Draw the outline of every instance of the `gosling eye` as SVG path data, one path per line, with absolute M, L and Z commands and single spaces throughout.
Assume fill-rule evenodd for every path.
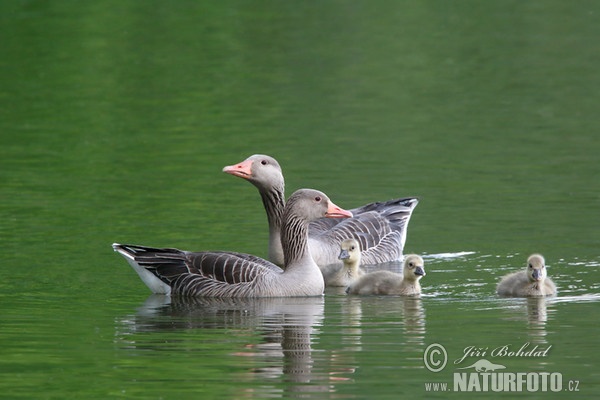
M 350 250 L 355 250 L 355 246 L 351 246 Z
M 532 264 L 530 264 L 528 265 L 531 270 L 533 268 Z
M 410 268 L 414 268 L 414 263 L 413 262 L 409 262 L 409 266 Z

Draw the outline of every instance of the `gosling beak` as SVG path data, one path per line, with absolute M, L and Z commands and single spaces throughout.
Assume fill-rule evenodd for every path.
M 343 260 L 348 259 L 350 256 L 349 252 L 346 250 L 342 249 L 338 257 L 338 259 Z
M 251 171 L 252 164 L 252 160 L 246 160 L 237 164 L 229 166 L 225 166 L 223 169 L 223 172 L 236 176 L 246 179 L 250 178 L 252 175 L 252 169 Z
M 333 202 L 329 201 L 329 204 L 325 217 L 330 218 L 344 218 L 348 217 L 349 218 L 353 217 L 352 213 L 349 211 L 341 208 L 334 204 Z
M 541 270 L 535 269 L 532 272 L 532 278 L 536 281 L 542 280 L 541 279 L 542 277 Z
M 425 276 L 426 274 L 423 268 L 419 266 L 417 266 L 414 271 L 414 274 L 418 276 Z

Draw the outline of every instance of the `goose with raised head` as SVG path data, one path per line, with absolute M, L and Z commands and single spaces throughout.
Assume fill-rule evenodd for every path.
M 382 202 L 375 202 L 350 210 L 355 217 L 340 221 L 320 219 L 311 223 L 309 231 L 309 249 L 316 263 L 321 267 L 338 263 L 339 244 L 343 239 L 353 238 L 359 241 L 361 248 L 361 264 L 366 265 L 400 260 L 406 240 L 408 224 L 413 211 L 418 203 L 418 198 L 408 197 Z M 256 186 L 261 196 L 267 215 L 269 227 L 269 259 L 279 265 L 283 265 L 284 260 L 280 236 L 281 232 L 282 215 L 285 204 L 284 188 L 285 184 L 281 166 L 272 156 L 256 154 L 237 164 L 224 167 L 223 172 L 243 178 Z
M 539 254 L 533 254 L 528 257 L 527 264 L 524 270 L 511 273 L 502 278 L 497 287 L 497 294 L 502 296 L 525 297 L 543 296 L 554 295 L 557 291 L 555 283 L 548 277 L 545 264 L 545 260 L 543 256 Z
M 323 275 L 326 287 L 332 286 L 335 287 L 346 287 L 366 273 L 360 267 L 360 260 L 361 256 L 360 251 L 360 245 L 356 239 L 344 239 L 340 245 L 340 253 L 338 258 L 343 261 L 343 265 L 330 265 L 325 268 L 321 268 Z
M 374 271 L 361 277 L 348 287 L 346 291 L 348 294 L 371 295 L 403 295 L 407 296 L 414 295 L 419 295 L 421 292 L 420 279 L 426 275 L 424 265 L 423 259 L 419 256 L 415 254 L 406 255 L 403 264 L 403 274 L 399 274 L 385 270 Z
M 302 189 L 295 192 L 290 198 L 282 214 L 282 243 L 286 261 L 284 270 L 270 262 L 255 256 L 232 252 L 191 252 L 168 248 L 158 248 L 130 245 L 113 244 L 113 248 L 125 258 L 148 287 L 155 293 L 186 296 L 223 297 L 294 297 L 323 295 L 324 281 L 319 268 L 311 257 L 308 248 L 308 226 L 310 221 L 320 218 L 338 218 L 351 217 L 352 213 L 335 205 L 324 193 L 310 189 Z

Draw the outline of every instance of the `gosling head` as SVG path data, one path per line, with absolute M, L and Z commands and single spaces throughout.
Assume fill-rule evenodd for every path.
M 545 261 L 543 256 L 539 254 L 533 254 L 528 258 L 527 263 L 526 270 L 528 278 L 532 282 L 540 282 L 544 280 L 547 276 L 545 265 Z
M 420 280 L 424 276 L 426 275 L 424 267 L 424 263 L 423 258 L 415 254 L 410 254 L 405 256 L 403 272 L 405 280 L 416 281 Z
M 284 179 L 281 167 L 278 162 L 274 158 L 267 155 L 256 154 L 249 157 L 245 160 L 237 164 L 223 167 L 223 172 L 245 179 L 260 189 L 270 190 L 272 188 L 278 188 L 283 191 L 284 185 Z
M 360 257 L 360 245 L 356 239 L 346 239 L 341 242 L 340 246 L 341 250 L 338 258 L 346 263 L 354 263 L 359 261 Z

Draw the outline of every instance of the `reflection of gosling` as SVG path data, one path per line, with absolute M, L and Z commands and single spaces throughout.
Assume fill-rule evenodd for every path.
M 546 296 L 556 294 L 556 287 L 553 281 L 547 276 L 544 257 L 539 254 L 533 254 L 528 258 L 525 270 L 520 271 L 509 274 L 502 278 L 497 287 L 497 294 L 504 296 L 527 297 L 532 296 Z
M 354 239 L 346 239 L 340 243 L 341 250 L 338 258 L 343 260 L 343 267 L 335 266 L 336 268 L 326 272 L 322 271 L 324 275 L 325 285 L 328 286 L 347 287 L 365 273 L 359 267 L 361 260 L 361 250 L 358 241 Z
M 411 254 L 404 257 L 403 275 L 384 270 L 376 271 L 365 275 L 361 277 L 354 283 L 349 286 L 346 291 L 350 294 L 371 295 L 418 295 L 421 291 L 421 287 L 419 281 L 425 274 L 423 259 L 419 255 Z

